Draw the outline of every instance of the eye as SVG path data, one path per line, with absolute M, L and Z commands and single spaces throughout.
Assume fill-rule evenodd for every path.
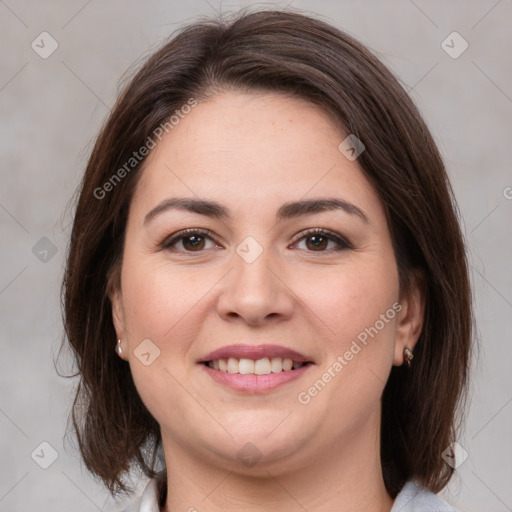
M 161 245 L 162 249 L 171 250 L 182 250 L 186 252 L 200 252 L 205 249 L 220 247 L 213 238 L 213 234 L 208 230 L 202 229 L 192 229 L 183 230 L 172 235 L 164 240 L 164 241 Z M 214 244 L 208 247 L 208 241 Z
M 306 249 L 311 252 L 324 252 L 339 251 L 351 248 L 351 244 L 341 236 L 329 230 L 318 228 L 316 228 L 300 233 L 293 243 L 295 244 L 303 240 L 305 241 Z

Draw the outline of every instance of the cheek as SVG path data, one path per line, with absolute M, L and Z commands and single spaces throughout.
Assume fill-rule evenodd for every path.
M 203 279 L 162 262 L 145 260 L 141 254 L 126 255 L 123 264 L 122 286 L 125 317 L 128 324 L 128 333 L 127 340 L 130 352 L 129 364 L 136 387 L 144 404 L 159 423 L 169 425 L 175 422 L 171 411 L 190 409 L 189 395 L 183 392 L 182 386 L 189 381 L 189 353 L 195 339 L 200 336 L 201 322 L 196 320 L 204 311 L 206 301 L 201 301 L 207 291 L 214 286 L 216 280 L 203 274 Z
M 319 279 L 318 273 L 313 283 L 313 272 L 310 281 L 306 275 L 302 282 L 302 295 L 319 320 L 317 325 L 328 325 L 328 335 L 318 338 L 322 346 L 322 363 L 312 375 L 298 400 L 312 414 L 322 415 L 326 409 L 333 413 L 325 420 L 323 429 L 338 433 L 342 422 L 344 428 L 357 430 L 367 418 L 377 410 L 382 392 L 392 367 L 396 321 L 400 307 L 398 302 L 399 292 L 397 271 L 392 262 L 375 258 L 370 265 L 348 265 Z
M 123 265 L 122 286 L 126 317 L 131 338 L 130 343 L 135 343 L 140 339 L 149 338 L 160 344 L 169 339 L 176 339 L 176 344 L 173 343 L 174 349 L 178 348 L 180 338 L 172 333 L 178 333 L 186 326 L 190 324 L 185 319 L 197 306 L 207 290 L 213 286 L 214 282 L 210 284 L 199 279 L 190 273 L 185 273 L 162 262 L 144 262 L 144 258 L 127 257 Z
M 318 338 L 322 348 L 322 364 L 311 377 L 308 388 L 304 388 L 300 400 L 314 402 L 311 409 L 320 415 L 326 408 L 354 418 L 348 422 L 354 424 L 373 413 L 380 402 L 380 397 L 392 366 L 394 351 L 395 330 L 399 295 L 398 276 L 394 260 L 376 256 L 366 258 L 364 264 L 360 258 L 320 276 L 317 271 L 303 277 L 301 293 L 310 308 L 319 320 L 317 324 L 320 328 L 328 326 L 327 334 Z M 333 430 L 340 428 L 336 419 L 328 422 Z
M 324 270 L 320 273 L 317 268 L 297 275 L 294 288 L 317 318 L 319 323 L 324 325 L 334 344 L 330 349 L 341 349 L 348 343 L 376 323 L 383 336 L 389 337 L 388 334 L 392 334 L 392 321 L 396 315 L 392 307 L 398 299 L 399 293 L 397 272 L 392 259 L 389 264 L 385 258 L 368 258 L 368 264 L 363 264 L 359 261 Z M 385 326 L 381 325 L 381 316 L 391 310 L 385 319 Z

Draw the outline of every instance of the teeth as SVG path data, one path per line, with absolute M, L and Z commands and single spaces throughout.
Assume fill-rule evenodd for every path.
M 282 366 L 284 371 L 289 371 L 291 370 L 293 365 L 293 361 L 290 359 L 283 359 L 283 361 Z
M 239 364 L 238 360 L 233 358 L 229 358 L 227 364 L 227 372 L 230 373 L 239 373 Z
M 282 371 L 283 367 L 283 362 L 281 358 L 275 357 L 271 359 L 271 369 L 272 373 L 278 373 Z
M 295 362 L 292 359 L 276 357 L 270 358 L 266 357 L 261 359 L 255 360 L 245 358 L 237 359 L 236 358 L 222 359 L 207 362 L 209 367 L 220 371 L 231 373 L 265 375 L 287 371 L 294 370 L 303 366 L 303 363 Z
M 256 361 L 255 360 L 254 367 L 254 373 L 258 375 L 266 375 L 271 373 L 271 364 L 269 358 L 264 358 Z
M 255 364 L 253 360 L 243 358 L 239 360 L 238 367 L 238 372 L 241 374 L 250 374 L 255 373 Z

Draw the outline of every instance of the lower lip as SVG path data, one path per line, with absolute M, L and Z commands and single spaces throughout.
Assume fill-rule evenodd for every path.
M 299 378 L 307 372 L 311 364 L 307 364 L 295 370 L 285 371 L 263 375 L 230 373 L 213 369 L 206 365 L 202 364 L 203 368 L 212 379 L 219 383 L 238 391 L 257 393 L 261 393 L 269 391 Z

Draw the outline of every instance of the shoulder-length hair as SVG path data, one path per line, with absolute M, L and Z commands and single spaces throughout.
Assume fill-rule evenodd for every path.
M 465 250 L 454 199 L 441 156 L 419 112 L 397 79 L 370 51 L 353 38 L 323 21 L 288 11 L 243 12 L 230 20 L 202 20 L 184 28 L 150 57 L 123 90 L 98 137 L 89 160 L 78 197 L 62 290 L 65 330 L 77 363 L 80 378 L 70 417 L 86 467 L 101 479 L 113 494 L 129 490 L 124 478 L 133 467 L 139 467 L 148 477 L 156 477 L 155 464 L 161 430 L 138 396 L 128 365 L 117 356 L 109 293 L 118 281 L 128 209 L 145 158 L 130 160 L 137 149 L 147 146 L 163 126 L 189 102 L 205 100 L 224 90 L 278 92 L 307 100 L 335 117 L 342 131 L 357 136 L 367 148 L 357 159 L 360 167 L 377 192 L 385 208 L 394 247 L 402 290 L 407 290 L 414 272 L 424 276 L 426 299 L 424 325 L 415 349 L 413 368 L 393 367 L 382 397 L 381 454 L 383 477 L 389 493 L 394 497 L 408 479 L 414 478 L 436 493 L 445 486 L 454 470 L 442 460 L 442 452 L 454 441 L 461 403 L 466 391 L 472 322 L 470 291 Z

